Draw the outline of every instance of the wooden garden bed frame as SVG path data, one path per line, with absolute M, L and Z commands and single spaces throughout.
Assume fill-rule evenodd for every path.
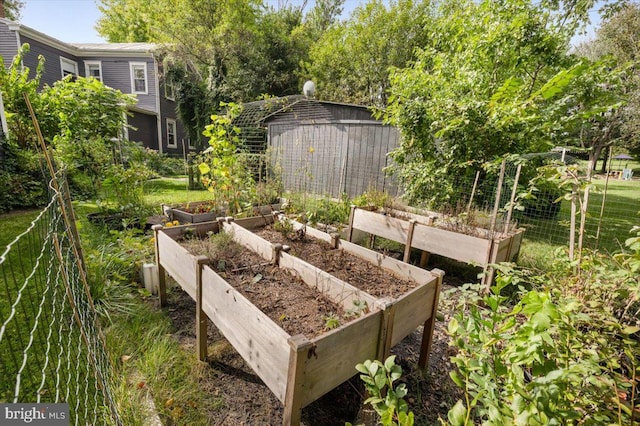
M 204 360 L 207 355 L 207 317 L 211 320 L 253 370 L 284 405 L 283 425 L 300 425 L 301 409 L 356 374 L 355 365 L 369 359 L 385 359 L 393 346 L 420 326 L 424 326 L 419 363 L 422 370 L 427 368 L 438 300 L 444 272 L 438 270 L 427 271 L 309 228 L 309 233 L 356 255 L 385 269 L 396 276 L 418 282 L 414 289 L 395 299 L 378 299 L 323 271 L 285 252 L 281 244 L 273 244 L 257 236 L 249 230 L 273 222 L 273 215 L 235 220 L 227 218 L 212 222 L 166 228 L 159 225 L 154 226 L 160 302 L 162 307 L 166 302 L 165 271 L 196 301 L 196 339 L 199 359 Z M 307 284 L 348 309 L 353 306 L 353 300 L 365 300 L 370 308 L 370 312 L 335 329 L 313 337 L 301 335 L 291 336 L 208 266 L 209 259 L 191 254 L 177 242 L 187 228 L 200 237 L 205 237 L 208 232 L 227 232 L 240 244 L 282 268 L 290 270 Z
M 181 205 L 172 207 L 167 205 L 162 205 L 162 211 L 171 221 L 176 220 L 182 223 L 193 223 L 191 224 L 206 222 L 215 221 L 217 217 L 223 216 L 227 213 L 223 211 L 218 211 L 199 213 L 191 213 L 184 210 L 188 204 Z M 254 216 L 271 214 L 274 211 L 281 209 L 281 204 L 278 203 L 253 207 L 252 215 Z M 210 204 L 210 201 L 202 201 L 196 202 L 188 203 L 189 207 L 197 207 L 203 205 Z
M 401 211 L 395 212 L 405 218 L 399 218 L 352 206 L 346 236 L 347 241 L 352 241 L 355 230 L 363 231 L 373 236 L 379 236 L 405 245 L 403 261 L 408 263 L 412 247 L 423 251 L 420 263 L 422 267 L 426 266 L 429 253 L 433 253 L 462 262 L 482 267 L 485 271 L 483 279 L 483 284 L 490 285 L 493 279 L 493 270 L 489 265 L 512 260 L 517 257 L 525 229 L 521 228 L 510 233 L 496 232 L 490 233 L 486 230 L 480 229 L 479 235 L 485 233 L 486 237 L 469 235 L 445 229 L 438 228 L 434 226 L 436 218 L 432 216 L 423 216 L 413 213 Z

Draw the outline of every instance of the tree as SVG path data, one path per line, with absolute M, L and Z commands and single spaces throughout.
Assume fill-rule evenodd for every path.
M 356 8 L 349 20 L 343 23 L 330 26 L 324 34 L 311 48 L 304 72 L 308 78 L 313 79 L 318 88 L 318 96 L 322 99 L 372 105 L 383 106 L 386 102 L 389 85 L 389 67 L 403 68 L 415 58 L 414 53 L 416 48 L 424 45 L 428 39 L 425 29 L 432 18 L 431 2 L 425 1 L 401 0 L 391 3 L 388 8 L 381 0 L 372 0 L 363 6 Z
M 55 156 L 61 165 L 68 169 L 73 189 L 85 196 L 94 195 L 97 191 L 108 167 L 115 162 L 119 152 L 119 136 L 126 124 L 125 117 L 129 106 L 135 105 L 135 98 L 108 87 L 97 79 L 79 77 L 74 80 L 68 77 L 50 86 L 45 86 L 41 92 L 42 105 L 47 106 L 40 111 L 39 118 L 44 137 L 53 147 Z
M 13 21 L 19 21 L 21 16 L 22 9 L 24 8 L 24 1 L 20 0 L 0 0 L 0 7 L 2 7 L 4 12 L 4 17 Z
M 593 43 L 597 48 L 600 56 L 609 55 L 616 59 L 619 65 L 623 67 L 628 67 L 628 71 L 622 80 L 623 89 L 627 96 L 628 103 L 619 113 L 612 117 L 610 127 L 615 127 L 619 134 L 620 145 L 624 146 L 633 155 L 640 157 L 640 79 L 637 72 L 640 59 L 640 45 L 638 41 L 638 34 L 640 34 L 640 4 L 623 2 L 617 9 L 613 9 L 612 13 L 607 16 L 598 30 L 596 39 Z
M 525 0 L 504 2 L 459 0 L 440 4 L 428 35 L 431 43 L 418 53 L 416 61 L 408 67 L 392 72 L 389 104 L 385 116 L 386 120 L 401 129 L 402 144 L 393 154 L 399 175 L 405 184 L 408 197 L 414 201 L 437 203 L 447 202 L 456 191 L 456 180 L 473 175 L 480 165 L 504 154 L 545 151 L 565 135 L 566 128 L 561 115 L 568 110 L 560 95 L 571 89 L 577 77 L 587 70 L 583 67 L 574 67 L 576 59 L 567 54 L 569 40 L 584 15 L 582 9 L 567 9 L 551 2 L 533 3 Z

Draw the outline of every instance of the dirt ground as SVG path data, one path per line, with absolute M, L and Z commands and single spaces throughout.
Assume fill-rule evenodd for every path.
M 211 382 L 202 383 L 202 391 L 222 396 L 225 408 L 210 411 L 209 416 L 211 425 L 280 425 L 282 421 L 283 406 L 217 330 L 210 321 L 208 331 L 209 351 L 208 364 L 214 373 Z M 447 411 L 460 397 L 460 392 L 447 374 L 454 368 L 449 360 L 453 350 L 448 346 L 446 328 L 451 312 L 440 310 L 445 320 L 436 322 L 427 376 L 417 369 L 422 333 L 421 327 L 393 348 L 392 353 L 397 355 L 396 362 L 403 368 L 403 376 L 400 381 L 406 383 L 409 391 L 406 399 L 416 418 L 416 425 L 437 425 L 439 417 L 446 418 Z M 302 410 L 302 422 L 308 426 L 343 425 L 348 421 L 355 422 L 364 400 L 362 384 L 357 375 Z M 242 254 L 243 261 L 225 261 L 224 272 L 228 281 L 233 270 L 247 273 L 233 286 L 242 290 L 243 286 L 251 291 L 244 293 L 249 297 L 258 296 L 255 292 L 259 286 L 267 289 L 255 299 L 268 311 L 270 305 L 281 303 L 274 299 L 282 293 L 276 286 L 272 266 L 255 266 L 265 262 L 259 258 L 251 258 Z M 173 322 L 175 336 L 186 351 L 195 351 L 195 302 L 178 287 L 174 287 L 169 293 L 167 310 Z M 284 311 L 286 303 L 266 314 L 279 323 L 285 323 L 290 318 L 298 317 L 303 320 L 320 309 L 315 307 L 308 310 L 299 306 L 292 311 Z M 321 305 L 325 309 L 314 327 L 322 329 L 327 308 L 333 312 L 334 307 L 327 307 L 322 300 Z M 303 247 L 296 247 L 296 255 L 302 256 Z M 449 287 L 446 277 L 443 292 Z M 261 277 L 258 282 L 253 282 L 259 274 Z M 440 307 L 445 305 L 441 297 Z M 292 333 L 283 325 L 287 333 Z M 316 294 L 312 299 L 319 299 Z M 397 281 L 394 277 L 389 281 Z

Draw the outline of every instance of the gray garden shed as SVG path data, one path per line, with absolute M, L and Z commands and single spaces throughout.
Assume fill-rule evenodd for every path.
M 374 189 L 396 195 L 398 190 L 393 178 L 385 174 L 384 168 L 390 165 L 390 159 L 387 154 L 398 146 L 398 130 L 374 118 L 372 112 L 364 106 L 315 100 L 299 95 L 260 101 L 245 104 L 242 112 L 234 122 L 241 130 L 241 136 L 251 154 L 267 154 L 267 163 L 277 168 L 281 176 L 286 190 L 301 191 L 338 198 L 344 193 L 352 197 L 359 195 L 368 190 Z

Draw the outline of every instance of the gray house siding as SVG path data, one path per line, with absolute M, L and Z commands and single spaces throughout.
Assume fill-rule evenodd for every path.
M 129 140 L 137 142 L 143 142 L 144 146 L 151 149 L 158 150 L 158 145 L 157 118 L 155 115 L 151 115 L 135 112 L 133 115 L 128 117 L 128 124 L 135 129 L 128 129 L 129 136 Z
M 78 57 L 53 47 L 32 39 L 26 36 L 21 36 L 21 44 L 29 43 L 31 49 L 24 59 L 24 65 L 30 69 L 30 77 L 34 77 L 38 63 L 38 58 L 41 54 L 45 59 L 44 70 L 41 81 L 41 87 L 45 84 L 52 86 L 54 83 L 62 78 L 61 57 L 68 59 L 77 63 L 77 67 L 79 75 L 84 76 L 84 67 Z
M 10 30 L 7 24 L 3 22 L 0 22 L 0 56 L 2 56 L 4 61 L 4 67 L 9 68 L 14 57 L 17 53 L 18 44 L 15 32 Z
M 132 93 L 130 63 L 135 62 L 135 63 L 142 62 L 146 63 L 147 71 L 147 84 L 148 94 L 135 94 L 138 100 L 137 107 L 148 111 L 157 112 L 156 101 L 155 73 L 154 68 L 154 62 L 152 58 L 144 57 L 139 58 L 111 57 L 102 58 L 88 57 L 84 57 L 82 62 L 83 72 L 84 74 L 84 61 L 101 61 L 103 83 L 108 86 L 126 93 Z

